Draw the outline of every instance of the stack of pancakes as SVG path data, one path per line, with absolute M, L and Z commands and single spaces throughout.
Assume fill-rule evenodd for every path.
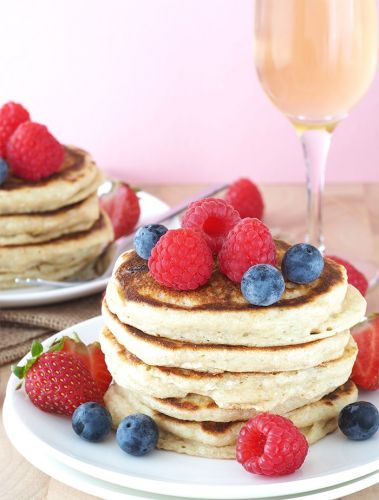
M 319 279 L 305 286 L 287 282 L 285 293 L 279 302 L 268 307 L 256 307 L 246 302 L 238 286 L 216 270 L 207 284 L 196 290 L 181 292 L 162 287 L 150 275 L 146 262 L 131 250 L 118 259 L 102 305 L 105 325 L 99 339 L 115 383 L 108 390 L 105 399 L 116 426 L 127 414 L 139 412 L 152 416 L 160 428 L 159 448 L 195 455 L 218 458 L 234 458 L 236 437 L 242 425 L 258 412 L 267 411 L 287 416 L 301 429 L 311 444 L 336 429 L 338 415 L 343 406 L 357 399 L 357 390 L 349 378 L 358 351 L 348 329 L 365 317 L 366 302 L 359 292 L 348 284 L 345 268 L 326 258 L 323 272 Z M 282 242 L 276 242 L 279 262 L 288 246 Z
M 106 215 L 100 211 L 96 188 L 103 182 L 103 176 L 89 154 L 82 150 L 72 147 L 66 147 L 64 161 L 60 170 L 48 178 L 35 182 L 25 180 L 10 175 L 0 187 L 0 288 L 10 288 L 16 286 L 15 277 L 60 280 L 73 276 L 90 268 L 113 239 L 113 231 L 111 223 Z

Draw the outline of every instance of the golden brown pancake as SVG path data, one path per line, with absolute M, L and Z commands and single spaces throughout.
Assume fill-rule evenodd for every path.
M 222 422 L 185 420 L 175 417 L 175 406 L 170 408 L 172 414 L 168 415 L 156 410 L 140 400 L 138 393 L 123 391 L 116 385 L 112 385 L 105 396 L 105 402 L 112 415 L 113 424 L 117 426 L 123 418 L 132 413 L 138 412 L 150 415 L 158 424 L 162 438 L 158 446 L 164 449 L 196 455 L 224 458 L 235 458 L 235 444 L 239 431 L 249 418 L 253 417 L 257 413 L 251 412 L 250 416 L 239 421 Z M 349 381 L 317 401 L 312 402 L 282 415 L 291 420 L 303 433 L 311 444 L 320 439 L 337 428 L 337 417 L 344 406 L 357 400 L 358 391 L 353 382 Z M 184 441 L 185 447 L 181 448 Z
M 65 158 L 60 170 L 49 177 L 38 181 L 30 181 L 10 175 L 0 187 L 0 214 L 21 214 L 56 210 L 62 207 L 68 206 L 83 200 L 95 192 L 104 179 L 89 153 L 73 146 L 66 146 L 65 151 Z
M 305 343 L 286 346 L 258 347 L 237 345 L 237 346 L 217 344 L 199 344 L 170 339 L 160 336 L 149 335 L 134 327 L 121 323 L 117 316 L 110 311 L 104 299 L 102 310 L 104 321 L 119 343 L 129 351 L 147 364 L 170 367 L 175 367 L 215 373 L 226 371 L 232 372 L 241 371 L 273 372 L 305 369 L 342 356 L 350 336 L 348 329 L 330 337 Z
M 99 257 L 113 240 L 113 227 L 107 215 L 102 212 L 98 220 L 86 231 L 69 234 L 47 242 L 16 246 L 6 246 L 0 247 L 0 288 L 7 288 L 16 287 L 15 277 L 28 278 L 40 278 L 50 280 L 60 280 L 74 276 Z
M 107 288 L 106 297 L 108 308 L 123 323 L 136 328 L 148 334 L 191 343 L 255 346 L 276 346 L 298 344 L 331 336 L 349 328 L 364 318 L 366 307 L 365 301 L 358 291 L 347 284 L 346 268 L 326 258 L 323 272 L 317 280 L 306 285 L 297 285 L 286 281 L 285 291 L 280 301 L 268 307 L 260 307 L 249 304 L 242 295 L 239 284 L 234 283 L 216 269 L 208 283 L 193 291 L 177 291 L 158 284 L 150 274 L 146 262 L 132 250 L 123 254 L 117 261 L 112 278 Z M 279 267 L 283 254 L 289 245 L 277 240 L 277 261 Z

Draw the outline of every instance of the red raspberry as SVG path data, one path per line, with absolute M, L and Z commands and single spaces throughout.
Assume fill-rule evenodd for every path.
M 29 120 L 30 118 L 28 111 L 20 104 L 12 102 L 8 102 L 0 108 L 0 157 L 5 157 L 6 153 L 6 144 L 8 140 L 13 133 L 20 124 Z
M 236 456 L 237 461 L 249 472 L 269 476 L 279 476 L 292 473 L 301 467 L 308 452 L 308 444 L 304 436 L 294 424 L 288 419 L 281 416 L 268 413 L 262 413 L 251 419 L 244 425 L 240 431 L 237 441 Z
M 228 189 L 225 195 L 225 200 L 235 208 L 239 213 L 241 218 L 250 217 L 262 219 L 264 208 L 264 204 L 262 196 L 257 186 L 250 180 L 246 178 L 241 178 L 234 182 Z
M 100 205 L 102 209 L 106 211 L 112 222 L 115 235 L 113 239 L 117 239 L 130 233 L 138 222 L 140 215 L 140 207 L 139 200 L 134 190 L 128 184 L 121 182 L 117 182 L 110 193 L 105 195 L 100 198 Z
M 182 229 L 170 230 L 161 237 L 151 253 L 148 263 L 150 272 L 157 282 L 165 286 L 179 290 L 193 290 L 206 283 L 212 275 L 214 265 L 211 251 L 202 235 L 196 230 L 189 228 L 180 228 Z
M 64 160 L 64 147 L 51 135 L 46 126 L 32 122 L 25 122 L 18 126 L 16 130 L 7 142 L 6 152 L 8 161 L 15 175 L 24 179 L 36 181 L 49 176 L 58 171 Z
M 193 202 L 190 204 L 182 219 L 182 227 L 187 227 L 196 228 L 202 230 L 205 238 L 213 253 L 217 255 L 226 237 L 232 228 L 240 221 L 240 217 L 237 211 L 225 201 L 221 199 L 211 198 L 207 198 Z
M 348 283 L 352 285 L 358 289 L 364 297 L 368 289 L 368 282 L 366 278 L 358 269 L 348 262 L 338 257 L 334 256 L 326 256 L 329 258 L 341 265 L 342 265 L 346 268 L 348 279 Z
M 238 223 L 231 231 L 227 237 L 218 256 L 219 266 L 220 271 L 233 281 L 237 282 L 241 282 L 243 274 L 252 266 L 258 264 L 268 264 L 275 265 L 276 259 L 276 248 L 269 229 L 258 219 L 249 218 L 245 218 Z

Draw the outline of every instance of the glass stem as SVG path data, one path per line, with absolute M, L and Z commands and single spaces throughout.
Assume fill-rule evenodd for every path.
M 316 247 L 323 253 L 325 248 L 324 243 L 322 208 L 322 203 L 325 180 L 325 172 L 327 159 L 331 141 L 331 133 L 323 129 L 309 129 L 302 132 L 300 136 L 303 150 L 306 172 L 307 194 L 307 236 L 306 241 Z

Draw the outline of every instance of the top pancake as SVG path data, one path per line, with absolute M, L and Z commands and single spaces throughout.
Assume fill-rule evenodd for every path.
M 0 187 L 0 214 L 13 214 L 52 211 L 79 202 L 95 192 L 103 180 L 103 176 L 88 153 L 76 147 L 70 146 L 65 148 L 65 158 L 60 170 L 48 178 L 37 181 L 30 181 L 10 175 Z
M 328 337 L 351 327 L 365 317 L 366 301 L 355 288 L 347 284 L 346 269 L 326 257 L 324 269 L 319 279 L 307 285 L 302 285 L 286 282 L 286 289 L 280 301 L 268 307 L 259 307 L 249 304 L 242 295 L 239 284 L 234 283 L 216 270 L 207 284 L 193 291 L 178 291 L 159 285 L 149 273 L 146 260 L 141 259 L 133 250 L 123 254 L 116 263 L 112 278 L 107 288 L 106 299 L 110 311 L 118 317 L 120 321 L 152 335 L 201 344 L 209 343 L 231 345 L 266 346 L 298 344 Z M 276 241 L 278 266 L 288 245 L 280 241 Z

